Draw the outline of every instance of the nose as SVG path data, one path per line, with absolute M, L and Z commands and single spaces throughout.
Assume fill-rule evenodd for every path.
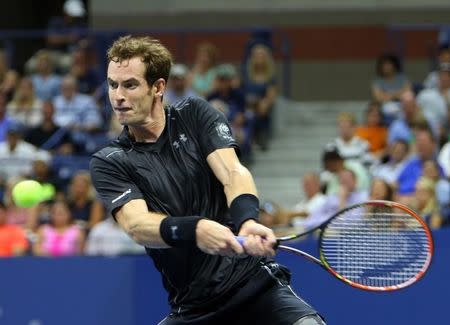
M 120 86 L 113 90 L 112 94 L 112 98 L 114 102 L 118 105 L 121 105 L 125 100 L 125 96 L 123 92 L 123 90 Z

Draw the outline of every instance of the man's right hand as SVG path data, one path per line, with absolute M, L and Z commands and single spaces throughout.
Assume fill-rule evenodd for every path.
M 196 230 L 196 238 L 199 249 L 208 254 L 227 256 L 232 256 L 244 253 L 244 249 L 239 243 L 230 229 L 214 221 L 206 219 L 203 219 L 198 222 Z

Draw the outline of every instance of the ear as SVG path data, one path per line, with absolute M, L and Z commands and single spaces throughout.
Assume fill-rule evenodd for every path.
M 166 81 L 162 78 L 160 78 L 154 82 L 152 87 L 155 97 L 162 97 L 165 91 L 166 87 Z

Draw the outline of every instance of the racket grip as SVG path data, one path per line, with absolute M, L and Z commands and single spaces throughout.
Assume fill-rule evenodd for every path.
M 245 237 L 243 236 L 235 236 L 236 240 L 238 241 L 241 246 L 243 246 L 243 245 L 245 241 Z

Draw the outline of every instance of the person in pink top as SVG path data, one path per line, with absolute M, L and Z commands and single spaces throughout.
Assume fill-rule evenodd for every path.
M 57 201 L 52 206 L 50 212 L 50 224 L 40 226 L 38 230 L 38 238 L 33 247 L 33 254 L 41 256 L 50 256 L 54 257 L 61 256 L 69 256 L 82 254 L 85 240 L 85 235 L 79 227 L 73 223 L 69 208 L 65 202 Z

